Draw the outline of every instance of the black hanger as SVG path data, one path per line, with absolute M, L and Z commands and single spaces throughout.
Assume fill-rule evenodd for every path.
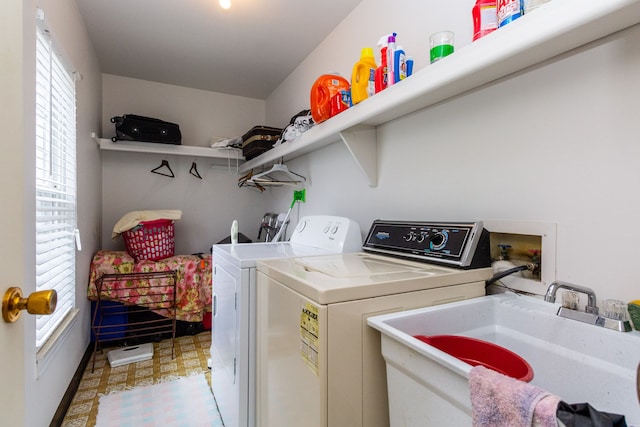
M 167 160 L 162 160 L 162 161 L 161 165 L 151 170 L 151 172 L 157 174 L 169 177 L 174 178 L 175 176 Z M 161 171 L 162 167 L 163 169 L 165 166 L 168 170 L 168 174 L 166 171 Z
M 203 179 L 200 175 L 197 169 L 197 165 L 195 161 L 193 161 L 189 173 L 194 176 L 200 179 Z

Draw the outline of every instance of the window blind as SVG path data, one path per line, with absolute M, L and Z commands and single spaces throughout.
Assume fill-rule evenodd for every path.
M 56 54 L 50 37 L 47 31 L 38 26 L 36 53 L 36 240 L 36 290 L 54 289 L 57 293 L 58 301 L 54 315 L 36 316 L 36 349 L 41 347 L 75 306 L 75 278 L 76 186 L 76 101 L 74 73 L 66 69 L 60 56 Z

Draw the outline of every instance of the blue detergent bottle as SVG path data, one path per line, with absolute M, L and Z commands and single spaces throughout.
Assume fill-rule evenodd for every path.
M 501 27 L 519 18 L 524 15 L 524 7 L 523 0 L 497 0 L 497 8 L 498 26 Z
M 396 83 L 405 79 L 409 75 L 407 71 L 407 67 L 406 56 L 405 52 L 401 46 L 398 46 L 394 52 L 394 65 L 393 69 L 394 73 L 394 82 Z

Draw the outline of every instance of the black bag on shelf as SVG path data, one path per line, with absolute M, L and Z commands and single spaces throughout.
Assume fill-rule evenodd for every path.
M 111 122 L 115 124 L 116 130 L 116 136 L 112 138 L 113 143 L 119 140 L 128 141 L 137 141 L 181 145 L 181 134 L 179 125 L 153 118 L 129 114 L 121 116 L 116 116 L 111 118 Z
M 274 144 L 279 138 L 282 132 L 281 128 L 270 127 L 266 126 L 255 126 L 242 136 L 242 147 L 243 155 L 247 161 L 248 160 L 252 159 L 272 148 Z

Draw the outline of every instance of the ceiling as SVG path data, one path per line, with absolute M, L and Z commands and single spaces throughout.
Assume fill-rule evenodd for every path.
M 231 0 L 232 6 L 226 11 L 214 0 L 76 0 L 101 66 L 104 73 L 254 98 L 265 99 L 326 36 L 359 4 L 360 0 Z

